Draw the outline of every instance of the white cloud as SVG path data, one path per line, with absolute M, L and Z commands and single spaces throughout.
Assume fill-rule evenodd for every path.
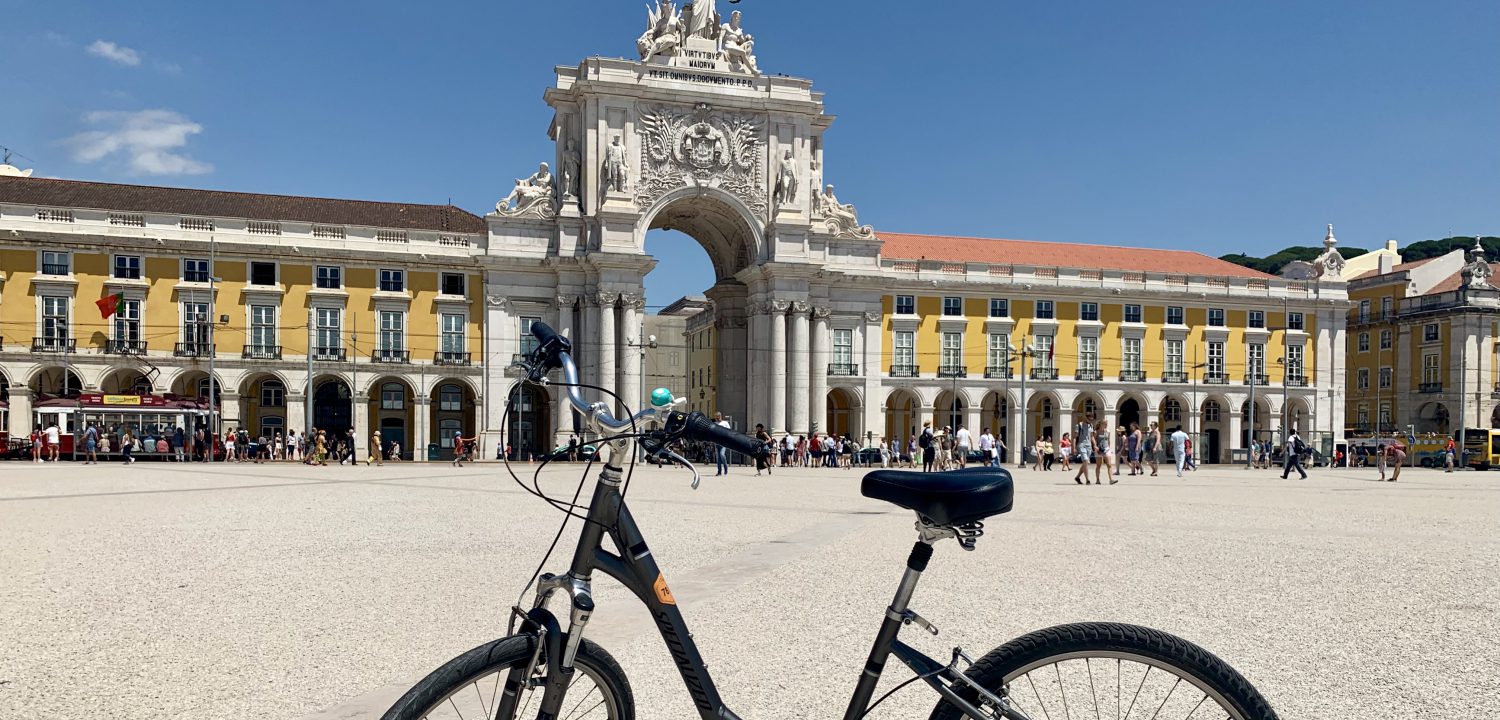
M 92 163 L 115 157 L 123 158 L 130 170 L 136 173 L 152 175 L 172 175 L 203 174 L 213 171 L 211 165 L 194 159 L 181 152 L 191 136 L 202 132 L 202 126 L 172 110 L 158 109 L 133 112 L 115 111 L 98 111 L 85 114 L 84 121 L 101 129 L 78 133 L 64 142 L 72 148 L 72 157 L 79 162 Z
M 90 54 L 121 65 L 136 67 L 141 64 L 141 54 L 135 50 L 112 42 L 100 39 L 94 42 L 87 47 L 86 51 Z

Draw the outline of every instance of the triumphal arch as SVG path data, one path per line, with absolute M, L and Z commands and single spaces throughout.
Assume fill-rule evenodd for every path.
M 838 201 L 825 168 L 824 137 L 834 120 L 810 80 L 763 74 L 754 51 L 755 40 L 738 11 L 723 17 L 713 0 L 698 0 L 680 8 L 666 0 L 648 11 L 647 26 L 636 42 L 638 61 L 597 57 L 556 69 L 556 83 L 544 96 L 555 112 L 549 131 L 555 153 L 528 176 L 519 179 L 488 217 L 490 240 L 487 257 L 487 431 L 500 432 L 506 395 L 515 382 L 504 373 L 509 354 L 523 349 L 525 324 L 535 317 L 573 338 L 584 379 L 636 404 L 640 397 L 644 277 L 656 263 L 643 249 L 648 230 L 675 229 L 696 240 L 710 256 L 715 276 L 702 278 L 716 315 L 717 368 L 713 378 L 721 409 L 743 429 L 762 422 L 773 430 L 805 433 L 824 417 L 832 320 L 872 329 L 860 337 L 878 352 L 879 288 L 839 285 L 843 272 L 877 273 L 880 244 L 870 226 L 860 225 L 855 207 Z M 550 413 L 551 432 L 565 434 L 572 425 L 564 413 Z

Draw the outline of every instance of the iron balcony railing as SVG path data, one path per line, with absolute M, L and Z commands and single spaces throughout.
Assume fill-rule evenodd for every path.
M 73 338 L 53 337 L 33 337 L 31 352 L 76 353 L 76 342 Z
M 371 361 L 377 363 L 410 363 L 410 351 L 398 349 L 387 349 L 377 349 L 372 352 Z
M 913 365 L 892 365 L 889 374 L 892 377 L 915 378 L 919 376 L 917 366 Z
M 1120 375 L 1120 381 L 1125 382 L 1143 382 L 1147 379 L 1144 371 L 1138 370 L 1123 370 Z
M 1269 384 L 1269 379 L 1267 375 L 1254 373 L 1247 373 L 1244 378 L 1244 383 L 1247 385 L 1258 385 L 1263 386 Z
M 1035 380 L 1056 380 L 1058 377 L 1058 372 L 1056 368 L 1034 368 L 1030 369 L 1030 379 Z
M 448 351 L 437 351 L 434 355 L 434 364 L 444 366 L 467 366 L 471 365 L 471 353 L 466 352 Z
M 960 365 L 940 365 L 938 372 L 938 377 L 943 378 L 967 378 L 967 373 L 966 366 Z
M 246 345 L 242 354 L 243 359 L 266 360 L 280 360 L 282 356 L 282 347 L 278 345 Z
M 1419 385 L 1419 393 L 1441 393 L 1443 390 L 1443 382 L 1424 382 Z
M 850 377 L 859 375 L 859 365 L 850 363 L 833 363 L 828 366 L 827 374 L 831 376 Z
M 139 340 L 121 339 L 111 339 L 107 341 L 106 349 L 106 353 L 110 354 L 127 355 L 143 355 L 145 352 L 145 343 Z
M 985 378 L 990 379 L 1008 379 L 1012 377 L 1012 369 L 1008 366 L 987 366 L 985 372 Z
M 1208 372 L 1203 376 L 1202 383 L 1212 385 L 1221 385 L 1228 384 L 1228 374 L 1221 372 Z
M 1177 371 L 1168 371 L 1163 373 L 1162 378 L 1162 382 L 1167 383 L 1186 383 L 1190 380 L 1185 372 Z
M 43 263 L 42 268 L 42 274 L 47 275 L 58 275 L 63 276 L 71 274 L 69 265 L 65 264 Z
M 342 362 L 346 361 L 346 352 L 344 348 L 340 347 L 315 347 L 313 354 L 315 360 L 324 361 L 331 361 Z
M 1103 376 L 1101 371 L 1097 369 L 1081 369 L 1076 372 L 1075 376 L 1076 380 L 1083 381 L 1102 381 Z
M 214 348 L 213 344 L 204 342 L 191 342 L 181 343 L 175 345 L 174 352 L 174 356 L 188 358 L 197 358 L 208 357 L 214 355 Z
M 1308 383 L 1306 376 L 1299 374 L 1288 375 L 1285 380 L 1286 385 L 1289 387 L 1306 387 Z

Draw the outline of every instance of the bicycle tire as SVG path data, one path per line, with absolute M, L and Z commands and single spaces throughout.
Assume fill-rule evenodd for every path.
M 1077 623 L 1038 630 L 1004 644 L 975 662 L 965 674 L 991 693 L 1017 700 L 1018 691 L 1035 693 L 1043 715 L 1051 715 L 1036 686 L 1006 689 L 1011 683 L 1030 676 L 1033 671 L 1050 667 L 1057 670 L 1061 702 L 1051 706 L 1054 710 L 1061 706 L 1067 716 L 1068 695 L 1062 679 L 1061 663 L 1083 660 L 1090 682 L 1090 694 L 1094 696 L 1096 716 L 1099 712 L 1094 673 L 1095 660 L 1114 661 L 1117 672 L 1123 659 L 1149 667 L 1140 680 L 1143 687 L 1152 670 L 1160 669 L 1188 682 L 1217 703 L 1234 720 L 1277 720 L 1277 715 L 1260 693 L 1237 671 L 1209 651 L 1185 640 L 1151 628 L 1117 623 Z M 930 720 L 960 720 L 965 715 L 944 699 L 935 707 Z M 961 686 L 954 689 L 966 701 L 975 702 L 978 694 L 973 689 Z M 1128 690 L 1128 684 L 1117 679 L 1113 686 Z M 1162 702 L 1168 702 L 1177 689 L 1175 684 Z M 1078 673 L 1077 662 L 1070 666 L 1070 678 Z M 1114 713 L 1119 716 L 1120 695 Z M 1128 709 L 1123 717 L 1133 717 Z
M 447 718 L 442 709 L 467 688 L 474 686 L 479 706 L 486 709 L 482 716 L 493 718 L 497 690 L 490 689 L 489 676 L 494 675 L 497 681 L 493 687 L 498 688 L 508 669 L 531 660 L 535 638 L 525 635 L 516 635 L 498 639 L 475 648 L 451 660 L 429 674 L 410 689 L 382 716 L 382 720 L 421 720 L 425 718 Z M 605 694 L 604 701 L 607 720 L 635 720 L 633 693 L 621 666 L 601 647 L 586 639 L 581 642 L 575 661 L 575 669 L 594 681 Z M 452 717 L 477 717 L 462 712 L 453 704 Z M 565 700 L 563 717 L 568 717 L 569 700 Z M 490 702 L 486 705 L 484 697 L 490 691 Z M 464 692 L 463 702 L 473 703 Z M 539 688 L 535 693 L 539 701 L 541 692 Z

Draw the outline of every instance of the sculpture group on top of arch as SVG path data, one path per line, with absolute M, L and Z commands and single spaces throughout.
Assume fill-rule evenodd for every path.
M 722 19 L 715 7 L 715 0 L 694 0 L 678 11 L 673 0 L 666 0 L 648 9 L 648 27 L 636 43 L 641 60 L 648 62 L 658 56 L 676 58 L 680 56 L 701 57 L 711 54 L 712 59 L 724 61 L 732 72 L 745 72 L 757 76 L 761 74 L 754 55 L 754 37 L 744 30 L 741 23 L 742 16 L 739 11 L 732 12 L 728 22 L 721 23 Z

